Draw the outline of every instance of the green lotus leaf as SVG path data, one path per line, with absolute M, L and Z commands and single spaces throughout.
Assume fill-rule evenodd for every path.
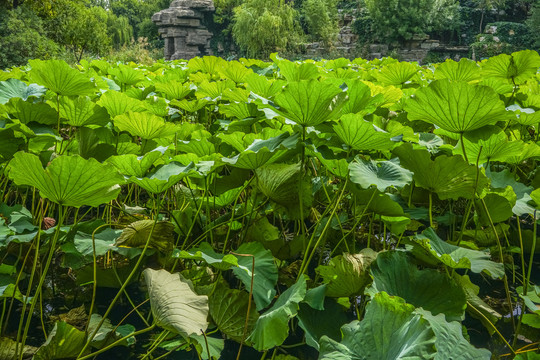
M 180 100 L 188 96 L 192 91 L 192 89 L 189 83 L 184 84 L 180 81 L 174 81 L 162 82 L 155 82 L 156 91 L 165 95 L 166 98 L 170 100 Z
M 474 318 L 479 319 L 492 336 L 495 332 L 494 326 L 503 316 L 493 309 L 478 296 L 480 289 L 480 287 L 472 283 L 468 275 L 461 276 L 455 272 L 453 277 L 465 292 L 467 300 L 467 310 Z
M 489 171 L 485 172 L 491 181 L 491 189 L 500 189 L 505 190 L 507 186 L 511 186 L 516 196 L 515 203 L 512 209 L 514 214 L 520 216 L 534 213 L 534 207 L 529 204 L 533 188 L 517 181 L 516 180 L 514 174 L 512 174 L 508 168 L 500 172 Z
M 466 304 L 466 297 L 462 288 L 453 280 L 449 278 L 444 274 L 432 269 L 418 270 L 416 266 L 410 262 L 406 253 L 397 251 L 380 252 L 375 262 L 371 263 L 371 272 L 373 279 L 373 284 L 365 291 L 372 296 L 379 292 L 383 291 L 393 296 L 398 296 L 416 307 L 421 307 L 436 315 L 443 313 L 449 321 L 463 321 Z M 440 296 L 444 293 L 444 297 Z
M 126 113 L 128 110 L 137 112 L 145 110 L 144 103 L 139 100 L 132 98 L 125 94 L 117 91 L 110 90 L 102 94 L 97 104 L 103 107 L 108 111 L 109 115 L 113 118 L 119 115 Z
M 435 316 L 430 312 L 420 308 L 415 310 L 415 314 L 420 314 L 423 318 L 427 320 L 435 334 L 436 338 L 435 346 L 437 350 L 435 360 L 457 359 L 470 360 L 491 360 L 491 353 L 485 349 L 477 349 L 466 340 L 463 335 L 462 324 L 456 321 L 447 322 L 443 314 Z
M 282 89 L 286 82 L 281 80 L 270 80 L 264 76 L 253 73 L 247 76 L 245 80 L 246 82 L 246 88 L 255 94 L 267 99 L 272 98 L 282 91 Z
M 526 352 L 522 353 L 521 353 L 517 355 L 514 359 L 515 360 L 540 360 L 540 353 L 531 351 Z
M 85 345 L 87 336 L 84 331 L 79 330 L 71 325 L 63 321 L 60 321 L 55 323 L 53 330 L 49 334 L 47 339 L 43 345 L 38 349 L 32 359 L 37 360 L 48 360 L 59 359 L 76 358 Z
M 279 72 L 286 78 L 288 82 L 292 82 L 296 81 L 316 79 L 320 76 L 319 71 L 316 65 L 312 63 L 303 62 L 299 64 L 285 59 L 281 59 L 276 62 L 279 68 Z
M 483 194 L 482 199 L 475 199 L 474 202 L 477 217 L 480 224 L 485 227 L 490 226 L 491 222 L 496 224 L 499 223 L 504 222 L 513 216 L 513 207 L 515 206 L 517 197 L 513 190 L 509 185 L 503 190 L 496 189 Z M 483 203 L 485 203 L 485 206 L 488 211 L 487 213 Z
M 317 273 L 322 277 L 323 282 L 327 284 L 326 295 L 330 297 L 348 297 L 360 295 L 365 286 L 370 280 L 368 268 L 377 256 L 376 252 L 368 248 L 362 250 L 359 254 L 353 254 L 345 253 L 332 258 L 327 265 L 321 265 L 316 268 Z
M 377 80 L 385 86 L 390 85 L 396 86 L 405 84 L 408 81 L 420 70 L 419 66 L 413 63 L 407 62 L 397 62 L 383 67 L 377 75 Z
M 141 71 L 133 68 L 127 65 L 120 64 L 115 67 L 110 69 L 109 70 L 109 74 L 113 75 L 116 82 L 127 85 L 135 85 L 144 80 L 145 78 L 144 73 Z
M 156 222 L 154 226 L 154 220 L 140 220 L 132 223 L 125 227 L 115 243 L 116 246 L 131 247 L 144 247 L 147 242 L 149 247 L 155 248 L 163 252 L 170 252 L 174 246 L 175 237 L 174 234 L 174 226 L 171 222 L 163 221 Z
M 214 144 L 205 138 L 206 139 L 197 139 L 189 141 L 179 141 L 176 147 L 177 150 L 184 152 L 188 154 L 194 154 L 199 157 L 202 157 L 214 154 L 216 153 L 216 149 Z
M 341 340 L 341 333 L 340 328 L 349 321 L 344 308 L 333 299 L 328 298 L 323 302 L 324 306 L 319 310 L 314 308 L 303 302 L 301 304 L 297 315 L 299 326 L 304 330 L 307 344 L 318 350 L 320 349 L 320 338 L 324 335 L 336 341 Z
M 411 219 L 407 216 L 381 216 L 381 219 L 385 225 L 389 228 L 392 233 L 396 235 L 402 235 L 407 229 L 408 225 L 411 224 Z
M 476 192 L 480 193 L 487 183 L 487 179 L 483 173 L 478 171 L 475 166 L 467 164 L 462 157 L 457 155 L 450 157 L 444 155 L 436 157 L 435 160 L 431 160 L 431 156 L 428 151 L 419 149 L 413 149 L 412 144 L 403 144 L 392 151 L 400 158 L 401 166 L 405 167 L 413 172 L 413 178 L 415 185 L 436 193 L 441 200 L 450 199 L 466 198 L 469 199 L 474 197 Z M 478 181 L 476 180 L 477 172 L 478 172 Z
M 395 158 L 388 161 L 374 161 L 376 160 L 365 161 L 357 157 L 349 166 L 350 176 L 350 180 L 355 183 L 366 189 L 373 185 L 376 186 L 379 191 L 383 192 L 389 187 L 401 188 L 406 185 L 411 183 L 412 179 L 412 173 L 399 165 L 399 159 Z
M 35 103 L 25 101 L 20 98 L 12 98 L 6 106 L 7 112 L 11 114 L 23 124 L 28 124 L 32 122 L 35 122 L 46 125 L 52 125 L 57 124 L 58 118 L 57 112 L 50 106 L 46 103 L 41 102 Z
M 319 160 L 326 170 L 338 177 L 342 178 L 346 178 L 349 174 L 349 164 L 346 159 L 328 159 L 324 157 L 324 155 L 319 152 L 315 152 L 315 155 Z
M 157 160 L 162 157 L 162 153 L 159 151 L 151 151 L 140 157 L 133 154 L 129 154 L 114 156 L 112 156 L 107 159 L 107 163 L 109 163 L 113 165 L 117 168 L 119 172 L 126 176 L 130 177 L 132 176 L 142 178 Z
M 391 138 L 390 134 L 377 128 L 371 123 L 364 120 L 362 114 L 348 114 L 341 117 L 337 125 L 333 126 L 334 130 L 341 140 L 347 145 L 356 150 L 366 150 L 381 151 L 388 150 L 394 147 L 394 143 L 389 139 Z
M 226 66 L 220 69 L 220 72 L 227 78 L 232 80 L 236 83 L 244 83 L 248 75 L 252 74 L 253 70 L 249 69 L 238 61 L 227 61 Z
M 191 281 L 184 278 L 181 274 L 177 273 L 172 274 L 165 270 L 154 270 L 147 267 L 143 272 L 149 295 L 152 313 L 157 325 L 171 332 L 179 334 L 185 337 L 192 335 L 201 335 L 207 328 L 208 324 L 207 319 L 209 311 L 208 302 L 208 297 L 204 295 L 197 295 L 193 289 Z
M 289 333 L 289 320 L 297 315 L 299 304 L 305 297 L 307 288 L 306 281 L 306 277 L 302 276 L 299 280 L 280 295 L 272 307 L 260 316 L 257 320 L 253 330 L 247 341 L 253 344 L 253 347 L 259 351 L 267 350 L 280 345 L 285 341 Z
M 540 65 L 540 56 L 535 50 L 522 50 L 524 51 L 515 52 L 510 55 L 502 54 L 489 58 L 482 68 L 482 75 L 485 77 L 490 77 L 501 78 L 509 81 L 513 81 L 517 84 L 523 83 L 529 78 L 535 75 Z
M 60 104 L 60 116 L 64 119 L 66 119 L 69 125 L 78 127 L 90 125 L 98 125 L 105 126 L 110 120 L 109 116 L 106 110 L 92 102 L 91 100 L 85 97 L 78 97 L 74 99 L 67 97 L 61 97 L 59 104 Z
M 499 127 L 494 127 L 493 129 L 487 128 L 480 129 L 466 133 L 463 138 L 463 142 L 466 154 L 470 164 L 482 164 L 495 161 L 508 162 L 520 155 L 524 147 L 524 142 L 520 140 L 518 141 L 508 141 L 507 135 Z M 456 154 L 464 155 L 460 139 L 453 152 Z
M 356 199 L 357 211 L 360 214 L 364 212 L 368 213 L 373 212 L 382 216 L 389 216 L 393 217 L 404 216 L 403 208 L 386 193 L 382 193 L 378 190 L 374 188 L 365 190 L 360 188 L 357 184 L 349 187 Z
M 238 119 L 242 120 L 248 118 L 256 118 L 262 114 L 254 103 L 242 102 L 233 102 L 233 103 L 221 105 L 219 107 L 219 112 L 230 118 L 234 119 Z
M 189 69 L 193 70 L 194 72 L 198 71 L 202 71 L 203 73 L 212 74 L 217 74 L 221 68 L 226 66 L 226 61 L 222 58 L 214 56 L 206 56 L 202 57 L 197 57 L 193 58 L 189 61 L 187 65 Z
M 132 325 L 122 325 L 117 328 L 113 325 L 108 317 L 102 324 L 98 331 L 91 341 L 91 345 L 95 348 L 102 348 L 136 331 Z M 88 333 L 93 334 L 97 326 L 102 319 L 102 316 L 94 313 L 90 317 L 88 328 Z M 118 345 L 128 346 L 135 344 L 135 337 L 131 337 L 122 341 Z
M 235 88 L 236 84 L 231 80 L 228 79 L 223 81 L 211 82 L 205 81 L 198 85 L 197 89 L 195 92 L 195 96 L 199 99 L 207 98 L 210 99 L 216 99 L 221 98 L 226 90 Z
M 540 189 L 535 189 L 537 190 L 532 191 L 530 195 L 531 198 L 535 203 L 536 208 L 540 210 Z
M 222 254 L 216 253 L 211 245 L 207 243 L 201 243 L 198 247 L 188 250 L 182 250 L 172 255 L 181 259 L 186 259 L 206 262 L 207 264 L 220 270 L 227 270 L 233 267 L 239 266 L 237 257 L 231 254 Z
M 490 88 L 485 86 L 471 85 L 464 82 L 442 79 L 434 81 L 427 87 L 419 89 L 405 105 L 409 120 L 420 120 L 431 123 L 445 130 L 458 133 L 462 133 L 473 130 L 502 121 L 509 120 L 510 115 L 506 110 L 504 104 L 496 93 Z
M 176 133 L 177 129 L 175 125 L 171 123 L 169 123 L 157 116 L 146 112 L 138 112 L 128 111 L 127 113 L 114 117 L 114 125 L 121 131 L 126 131 L 132 135 L 142 137 L 140 138 L 150 140 L 148 139 L 162 138 L 172 136 Z
M 16 135 L 16 131 L 20 130 L 20 124 L 8 124 L 3 127 L 0 122 L 0 164 L 12 158 L 13 155 L 26 143 L 25 139 L 20 137 Z
M 332 108 L 333 102 L 337 95 L 344 92 L 331 81 L 304 80 L 297 82 L 289 82 L 285 89 L 274 99 L 279 108 L 275 110 L 281 115 L 301 126 L 316 126 L 336 116 L 338 108 L 336 107 Z
M 35 84 L 26 85 L 25 83 L 17 79 L 12 78 L 5 81 L 0 81 L 0 104 L 5 104 L 12 98 L 20 98 L 25 101 L 30 97 L 34 97 L 38 98 L 44 95 L 46 91 L 45 87 Z
M 436 266 L 441 263 L 453 269 L 469 269 L 475 273 L 480 273 L 485 272 L 494 279 L 499 279 L 503 277 L 505 273 L 503 264 L 494 262 L 490 260 L 490 254 L 487 252 L 469 249 L 453 245 L 446 242 L 439 238 L 432 228 L 428 228 L 420 234 L 416 235 L 409 240 L 405 240 L 412 248 L 412 253 L 423 261 Z
M 366 113 L 371 113 L 375 111 L 378 105 L 379 105 L 384 101 L 383 94 L 378 94 L 371 97 L 371 89 L 360 80 L 356 79 L 352 79 L 344 81 L 347 86 L 347 100 L 341 109 L 341 114 L 347 114 L 352 113 L 356 114 L 361 112 Z
M 191 163 L 185 166 L 179 163 L 173 161 L 173 162 L 162 166 L 152 173 L 144 177 L 140 178 L 133 176 L 129 178 L 129 182 L 132 182 L 140 186 L 151 193 L 160 193 L 168 189 L 177 183 L 183 178 L 195 172 L 195 165 Z
M 289 136 L 288 132 L 281 135 L 264 140 L 260 139 L 255 139 L 251 145 L 250 145 L 238 154 L 230 158 L 222 158 L 223 162 L 227 163 L 239 168 L 246 169 L 255 170 L 268 163 L 272 163 L 279 156 L 284 153 L 285 149 L 295 148 L 298 139 L 298 135 Z
M 211 295 L 209 299 L 209 307 L 210 315 L 220 332 L 229 338 L 237 342 L 241 342 L 245 340 L 244 335 L 244 330 L 246 337 L 250 334 L 259 316 L 255 308 L 252 306 L 249 312 L 247 330 L 245 326 L 248 311 L 249 295 L 245 291 L 230 289 L 223 285 L 218 285 L 215 290 Z
M 365 360 L 369 359 L 386 360 L 420 360 L 433 359 L 435 355 L 435 334 L 428 321 L 419 314 L 414 313 L 414 306 L 406 304 L 404 300 L 397 297 L 393 297 L 383 292 L 376 294 L 366 307 L 366 314 L 362 321 L 354 321 L 342 327 L 342 339 L 340 343 L 325 336 L 321 338 L 320 360 Z
M 175 106 L 186 111 L 190 113 L 194 113 L 200 110 L 212 102 L 208 100 L 204 99 L 192 100 L 183 99 L 179 101 L 175 100 L 171 101 L 170 105 Z
M 79 71 L 69 66 L 65 61 L 59 60 L 28 60 L 32 69 L 29 72 L 29 76 L 32 81 L 38 84 L 46 87 L 52 91 L 60 95 L 70 96 L 85 95 L 91 95 L 95 93 L 97 89 L 92 81 Z
M 276 293 L 275 287 L 277 283 L 278 275 L 278 270 L 273 257 L 270 251 L 265 249 L 262 244 L 254 242 L 242 244 L 234 253 L 246 256 L 235 255 L 238 259 L 238 266 L 232 269 L 235 276 L 242 281 L 247 292 L 251 287 L 253 274 L 253 296 L 257 310 L 262 310 L 270 304 Z M 253 257 L 255 260 L 255 267 L 253 272 Z
M 18 185 L 26 185 L 36 187 L 40 192 L 41 196 L 61 205 L 79 207 L 84 205 L 97 206 L 108 202 L 116 198 L 121 190 L 119 184 L 124 184 L 124 179 L 112 165 L 101 164 L 94 159 L 86 160 L 79 156 L 61 156 L 54 159 L 45 170 L 38 157 L 30 153 L 17 152 L 10 163 L 9 168 L 9 177 Z
M 439 64 L 435 70 L 434 75 L 436 79 L 442 79 L 446 78 L 450 80 L 467 82 L 471 82 L 476 81 L 481 79 L 480 68 L 476 62 L 469 59 L 463 58 L 458 62 L 451 59 L 447 59 L 444 63 Z
M 18 355 L 21 349 L 21 344 L 17 344 L 17 342 L 6 337 L 0 337 L 0 360 L 11 360 L 17 358 Z M 23 359 L 30 359 L 37 352 L 37 348 L 28 345 L 24 345 L 23 350 Z
M 262 193 L 276 203 L 287 208 L 289 216 L 296 218 L 300 218 L 300 200 L 304 210 L 304 216 L 306 216 L 309 208 L 311 207 L 313 198 L 311 191 L 311 186 L 309 180 L 304 178 L 301 169 L 300 163 L 294 164 L 289 164 L 277 163 L 275 164 L 269 164 L 261 167 L 256 170 L 257 184 Z

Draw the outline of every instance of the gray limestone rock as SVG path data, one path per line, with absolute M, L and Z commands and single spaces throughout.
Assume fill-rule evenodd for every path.
M 215 10 L 214 5 L 212 0 L 174 0 L 171 4 L 169 8 L 156 13 L 152 17 L 152 21 L 158 26 L 160 35 L 165 39 L 165 44 L 164 55 L 166 60 L 189 59 L 198 56 L 211 55 L 210 42 L 211 34 L 203 23 L 205 13 L 212 12 Z

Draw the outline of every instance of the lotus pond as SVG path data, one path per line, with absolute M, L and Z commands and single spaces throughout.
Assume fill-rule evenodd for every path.
M 273 54 L 270 61 L 250 60 L 228 61 L 215 57 L 143 65 L 84 61 L 74 69 L 62 61 L 31 60 L 27 66 L 0 72 L 0 360 L 25 359 L 336 359 L 540 359 L 540 276 L 538 235 L 540 200 L 540 56 L 535 51 L 523 51 L 478 62 L 464 59 L 425 66 L 390 59 L 291 62 Z

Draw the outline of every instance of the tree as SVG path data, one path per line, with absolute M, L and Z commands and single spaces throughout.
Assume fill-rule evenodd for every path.
M 29 59 L 38 58 L 46 59 L 54 57 L 59 53 L 59 48 L 56 43 L 44 35 L 43 21 L 31 10 L 26 6 L 22 5 L 10 10 L 0 12 L 0 50 L 0 70 L 12 66 L 17 66 L 26 64 Z
M 233 32 L 233 37 L 240 48 L 250 57 L 268 57 L 271 52 L 278 51 L 284 51 L 291 50 L 296 47 L 301 37 L 299 26 L 296 20 L 298 13 L 291 5 L 282 0 L 248 0 L 244 3 L 235 9 Z
M 302 13 L 307 29 L 313 40 L 319 40 L 323 42 L 326 48 L 330 48 L 336 39 L 339 32 L 337 17 L 337 8 L 336 0 L 304 0 L 302 4 Z
M 446 27 L 453 26 L 458 22 L 459 16 L 459 6 L 456 0 L 365 0 L 365 4 L 373 24 L 372 30 L 380 41 L 400 41 L 409 40 L 416 34 L 424 34 L 429 32 L 436 28 L 439 30 L 447 30 Z

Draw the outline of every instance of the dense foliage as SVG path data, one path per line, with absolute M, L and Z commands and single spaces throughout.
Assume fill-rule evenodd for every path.
M 539 359 L 540 285 L 537 241 L 540 204 L 540 72 L 540 56 L 535 51 L 522 51 L 476 63 L 468 59 L 422 67 L 393 59 L 290 62 L 272 54 L 272 62 L 244 59 L 228 62 L 216 56 L 144 65 L 112 64 L 102 60 L 83 61 L 75 69 L 58 60 L 31 60 L 28 66 L 0 72 L 0 359 L 164 358 L 241 359 L 267 358 L 284 359 Z

